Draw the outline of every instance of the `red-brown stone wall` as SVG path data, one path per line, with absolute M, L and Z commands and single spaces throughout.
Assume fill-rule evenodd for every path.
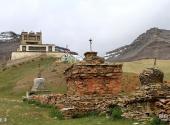
M 68 83 L 68 94 L 70 95 L 74 94 L 78 95 L 89 94 L 112 94 L 117 95 L 121 90 L 121 79 L 106 79 L 102 78 L 104 79 L 90 78 L 92 79 L 85 79 L 73 80 L 69 80 Z
M 117 95 L 121 90 L 121 83 L 122 69 L 122 65 L 95 65 L 89 66 L 91 65 L 85 66 L 86 65 L 80 66 L 81 65 L 73 67 L 68 73 L 67 76 L 67 82 L 68 94 L 71 95 L 97 94 L 101 95 L 104 94 L 110 94 Z

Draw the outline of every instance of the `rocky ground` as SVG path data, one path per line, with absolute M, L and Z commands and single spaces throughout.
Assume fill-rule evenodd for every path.
M 133 94 L 125 95 L 120 93 L 120 94 L 116 96 L 112 94 L 89 94 L 79 95 L 73 94 L 75 95 L 70 95 L 69 93 L 65 94 L 54 94 L 36 95 L 32 95 L 27 98 L 30 101 L 37 101 L 41 103 L 42 104 L 48 105 L 52 105 L 58 108 L 64 116 L 65 119 L 69 118 L 73 118 L 79 116 L 83 116 L 91 112 L 97 112 L 100 114 L 107 114 L 110 108 L 113 107 L 118 106 L 122 108 L 123 114 L 122 116 L 129 119 L 132 119 L 145 122 L 145 121 L 149 121 L 152 117 L 154 114 L 158 117 L 163 121 L 170 122 L 170 86 L 167 84 L 162 82 L 163 80 L 163 73 L 158 69 L 151 68 L 146 74 L 146 70 L 142 73 L 140 75 L 141 86 L 136 89 Z M 146 81 L 143 83 L 141 82 Z

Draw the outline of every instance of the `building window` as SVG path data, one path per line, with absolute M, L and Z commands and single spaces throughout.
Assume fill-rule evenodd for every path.
M 33 46 L 29 46 L 29 51 L 46 51 L 46 47 Z
M 24 35 L 24 40 L 27 40 L 27 35 Z
M 40 41 L 40 36 L 37 36 L 37 40 Z
M 48 46 L 48 51 L 51 52 L 52 52 L 52 46 Z
M 34 36 L 29 36 L 29 40 L 36 40 L 36 37 Z
M 31 44 L 37 45 L 39 43 L 37 42 L 33 42 L 35 41 L 29 42 L 31 41 L 25 43 L 32 45 Z
M 26 46 L 22 46 L 22 51 L 26 52 L 24 51 L 26 51 Z

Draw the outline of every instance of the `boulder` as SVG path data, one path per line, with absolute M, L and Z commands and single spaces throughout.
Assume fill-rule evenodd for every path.
M 139 76 L 139 80 L 140 78 L 141 85 L 146 85 L 150 83 L 163 83 L 164 73 L 160 70 L 156 68 L 149 68 L 145 69 Z

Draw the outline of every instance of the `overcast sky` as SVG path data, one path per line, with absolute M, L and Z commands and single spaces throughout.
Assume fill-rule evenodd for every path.
M 81 56 L 85 51 L 89 50 L 89 38 L 93 38 L 93 50 L 98 51 L 100 55 L 104 55 L 108 51 L 112 50 L 116 48 L 130 43 L 139 35 L 144 32 L 148 29 L 152 27 L 156 27 L 164 29 L 170 29 L 170 0 L 0 0 L 0 32 L 5 31 L 13 31 L 17 33 L 21 33 L 21 31 L 42 31 L 43 35 L 43 39 L 44 43 L 53 43 L 59 46 L 64 46 L 68 45 L 70 49 L 79 52 Z

